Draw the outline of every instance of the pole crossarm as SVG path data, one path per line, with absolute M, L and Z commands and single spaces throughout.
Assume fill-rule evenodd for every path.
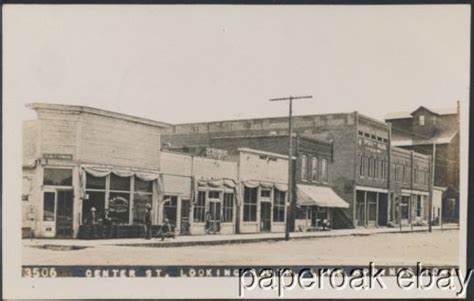
M 290 100 L 305 99 L 309 99 L 313 97 L 310 95 L 307 96 L 292 96 L 281 98 L 277 98 L 269 99 L 269 101 L 285 101 Z

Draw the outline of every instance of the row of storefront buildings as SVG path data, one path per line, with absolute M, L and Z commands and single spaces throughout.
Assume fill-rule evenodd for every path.
M 433 196 L 432 221 L 438 222 L 442 215 L 441 205 L 444 188 L 432 185 L 431 156 L 391 145 L 391 127 L 385 123 L 357 113 L 315 115 L 294 117 L 293 190 L 288 189 L 288 118 L 272 118 L 175 125 L 87 107 L 36 103 L 28 106 L 37 112 L 37 119 L 24 122 L 23 132 L 23 232 L 38 237 L 77 237 L 82 227 L 109 219 L 114 224 L 125 226 L 143 225 L 147 206 L 151 206 L 152 224 L 159 225 L 168 219 L 176 235 L 199 235 L 211 232 L 224 234 L 268 232 L 284 232 L 288 222 L 291 231 L 307 231 L 326 228 L 379 227 L 403 224 L 422 225 L 429 221 L 429 197 Z M 288 203 L 288 193 L 292 193 L 294 202 Z

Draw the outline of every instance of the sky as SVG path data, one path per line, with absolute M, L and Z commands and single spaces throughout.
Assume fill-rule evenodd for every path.
M 422 105 L 433 107 L 453 107 L 459 99 L 462 105 L 469 103 L 469 50 L 470 9 L 469 5 L 389 6 L 218 6 L 180 5 L 168 6 L 32 5 L 5 5 L 3 12 L 3 103 L 20 119 L 34 119 L 34 114 L 23 106 L 27 103 L 42 102 L 89 106 L 171 123 L 179 123 L 288 115 L 288 106 L 282 102 L 268 102 L 269 98 L 312 94 L 313 100 L 294 101 L 294 115 L 356 111 L 381 120 L 387 112 L 411 111 Z

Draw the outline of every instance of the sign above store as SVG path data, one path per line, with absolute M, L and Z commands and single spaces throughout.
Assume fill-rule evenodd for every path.
M 73 159 L 73 155 L 71 154 L 59 154 L 49 153 L 45 153 L 44 155 L 43 153 L 43 158 L 47 159 L 62 160 L 71 160 Z
M 220 159 L 227 156 L 228 154 L 227 150 L 219 149 L 210 147 L 206 147 L 206 157 L 208 157 L 216 159 Z

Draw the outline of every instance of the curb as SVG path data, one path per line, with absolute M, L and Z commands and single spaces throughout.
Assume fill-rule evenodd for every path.
M 59 251 L 69 251 L 90 248 L 108 246 L 133 247 L 165 248 L 178 247 L 201 246 L 209 245 L 209 246 L 233 244 L 255 243 L 264 242 L 272 242 L 285 241 L 284 237 L 258 237 L 256 238 L 227 239 L 208 241 L 189 241 L 181 242 L 177 241 L 140 243 L 121 243 L 98 245 L 81 245 L 80 243 L 71 245 L 54 244 L 50 243 L 39 245 L 26 245 L 29 247 Z M 391 231 L 366 233 L 353 233 L 337 234 L 331 233 L 315 235 L 301 236 L 292 237 L 291 240 L 315 239 L 320 238 L 330 238 L 354 236 L 354 237 L 365 236 L 369 236 L 383 234 L 402 234 L 428 232 L 428 229 L 398 230 L 399 229 Z M 442 231 L 459 230 L 459 227 L 455 228 L 433 229 L 433 231 Z

